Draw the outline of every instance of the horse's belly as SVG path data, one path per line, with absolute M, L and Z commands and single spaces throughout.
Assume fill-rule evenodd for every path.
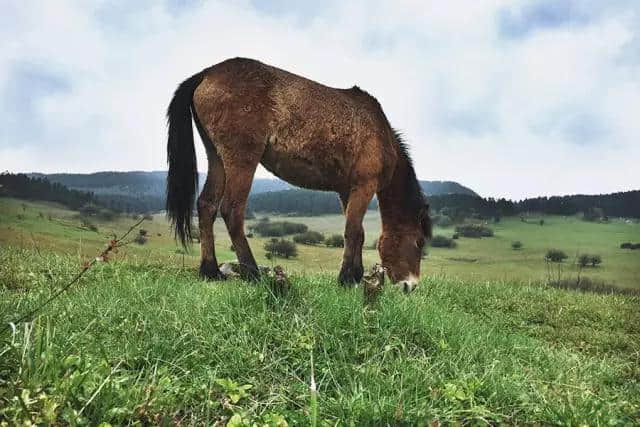
M 294 185 L 309 189 L 341 192 L 348 187 L 347 177 L 345 173 L 345 164 L 344 159 L 339 150 L 330 150 L 329 145 L 323 148 L 323 144 L 314 144 L 313 148 L 300 146 L 296 147 L 296 144 L 285 144 L 281 142 L 267 144 L 261 163 L 265 168 L 278 177 Z

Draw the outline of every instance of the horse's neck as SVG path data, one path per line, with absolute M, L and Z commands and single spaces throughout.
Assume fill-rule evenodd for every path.
M 390 183 L 383 189 L 377 193 L 380 214 L 381 216 L 383 232 L 388 231 L 403 231 L 403 229 L 411 225 L 415 217 L 417 218 L 408 206 L 407 200 L 410 196 L 408 193 L 410 186 L 408 180 L 411 177 L 407 170 L 410 166 L 407 160 L 401 157 L 398 162 Z

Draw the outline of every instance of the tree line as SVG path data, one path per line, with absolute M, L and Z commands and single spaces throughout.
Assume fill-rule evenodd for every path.
M 493 218 L 504 216 L 512 216 L 530 212 L 559 215 L 574 215 L 583 211 L 586 216 L 640 218 L 640 190 L 599 195 L 581 195 L 540 197 L 514 201 L 505 199 L 483 198 L 473 194 L 447 194 L 429 195 L 428 199 L 433 213 L 441 214 L 455 221 L 470 217 Z M 37 200 L 56 201 L 75 210 L 90 202 L 121 212 L 141 212 L 158 211 L 164 209 L 164 197 L 153 194 L 102 194 L 71 189 L 58 182 L 52 182 L 42 176 L 29 177 L 29 175 L 5 173 L 0 174 L 0 195 Z M 268 212 L 293 215 L 317 215 L 342 213 L 342 208 L 336 193 L 299 189 L 253 193 L 248 200 L 248 210 L 252 212 Z M 377 201 L 374 197 L 368 209 L 377 209 Z M 113 178 L 112 174 L 104 174 L 104 177 Z
M 469 217 L 488 218 L 519 215 L 528 212 L 536 212 L 557 215 L 569 215 L 596 210 L 602 212 L 603 216 L 640 218 L 640 190 L 599 195 L 580 195 L 540 197 L 514 201 L 503 198 L 487 198 L 466 194 L 444 194 L 427 196 L 433 212 L 442 212 L 455 221 Z M 248 205 L 250 210 L 256 212 L 269 212 L 294 215 L 313 215 L 342 213 L 342 208 L 336 193 L 305 190 L 284 190 L 253 195 L 249 198 Z M 368 209 L 377 209 L 377 201 L 374 197 Z
M 31 178 L 24 174 L 13 174 L 5 172 L 0 174 L 0 195 L 5 196 L 31 200 L 39 200 L 57 202 L 75 210 L 91 202 L 96 203 L 93 193 L 72 190 L 61 184 L 57 183 L 52 183 L 45 178 Z

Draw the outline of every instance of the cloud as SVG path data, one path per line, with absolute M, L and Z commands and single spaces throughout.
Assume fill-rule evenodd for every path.
M 513 38 L 523 37 L 534 31 L 541 29 L 549 29 L 567 27 L 576 27 L 588 24 L 596 7 L 596 2 L 575 1 L 569 0 L 561 1 L 547 0 L 529 2 L 519 7 L 508 7 L 501 10 L 499 16 L 499 21 L 500 31 L 503 36 Z
M 484 195 L 515 197 L 583 192 L 606 192 L 640 187 L 629 179 L 640 158 L 640 123 L 636 117 L 640 107 L 639 45 L 640 9 L 635 2 L 570 1 L 566 2 L 489 0 L 476 2 L 370 1 L 341 2 L 243 1 L 144 1 L 129 3 L 62 1 L 33 4 L 10 2 L 0 20 L 0 156 L 5 170 L 42 171 L 148 170 L 165 168 L 165 109 L 177 84 L 200 69 L 234 56 L 252 57 L 337 88 L 358 85 L 377 97 L 393 126 L 402 130 L 411 148 L 419 178 L 458 180 Z M 205 153 L 197 143 L 200 169 L 206 166 Z M 585 187 L 596 169 L 601 177 Z

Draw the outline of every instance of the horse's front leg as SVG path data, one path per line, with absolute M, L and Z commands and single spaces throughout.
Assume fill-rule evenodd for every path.
M 362 223 L 365 214 L 374 192 L 373 185 L 366 185 L 353 189 L 348 197 L 345 209 L 346 223 L 344 236 L 345 242 L 342 265 L 338 279 L 341 284 L 347 285 L 359 282 L 363 276 L 362 253 L 362 249 L 364 241 L 364 231 Z

